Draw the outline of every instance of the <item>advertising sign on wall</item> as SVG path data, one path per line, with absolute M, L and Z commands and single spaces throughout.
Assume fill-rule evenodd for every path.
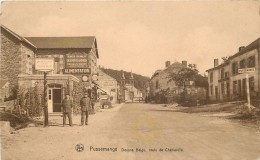
M 74 55 L 66 55 L 66 60 L 65 62 L 66 68 L 88 68 L 88 62 L 87 55 L 80 54 L 76 54 Z
M 67 74 L 89 74 L 90 73 L 90 69 L 88 68 L 68 68 L 64 69 L 64 72 L 62 73 Z
M 35 69 L 39 71 L 49 71 L 54 70 L 54 59 L 52 58 L 36 58 L 35 61 Z

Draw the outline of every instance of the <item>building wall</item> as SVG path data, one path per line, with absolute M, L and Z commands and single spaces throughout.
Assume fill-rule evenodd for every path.
M 259 53 L 257 49 L 254 49 L 240 56 L 236 57 L 235 58 L 230 60 L 230 67 L 232 71 L 232 65 L 234 62 L 238 62 L 238 68 L 241 68 L 240 63 L 240 61 L 244 59 L 245 60 L 247 61 L 249 57 L 254 56 L 255 56 L 255 72 L 249 73 L 248 74 L 249 78 L 255 77 L 254 78 L 254 90 L 252 91 L 252 95 L 257 94 L 254 92 L 259 92 L 259 73 L 259 60 L 258 62 Z M 241 89 L 242 95 L 240 95 L 240 97 L 246 97 L 245 93 L 247 92 L 243 89 L 246 89 L 246 85 L 244 88 L 243 85 L 243 79 L 245 82 L 246 77 L 246 73 L 239 74 L 235 74 L 231 73 L 232 75 L 230 78 L 231 87 L 232 99 L 235 99 L 239 97 L 239 95 L 240 94 L 233 94 L 235 93 L 235 89 L 239 90 L 239 86 L 238 84 L 236 88 L 234 88 L 234 81 L 241 81 Z
M 250 93 L 251 97 L 255 97 L 259 96 L 260 92 L 259 76 L 260 72 L 259 49 L 254 49 L 252 50 L 247 52 L 234 58 L 230 59 L 228 65 L 224 65 L 223 67 L 217 67 L 216 69 L 209 71 L 208 79 L 209 85 L 209 96 L 210 100 L 218 100 L 222 101 L 229 100 L 246 99 L 247 94 L 246 89 L 246 73 L 233 73 L 233 63 L 237 63 L 237 67 L 238 69 L 243 68 L 248 68 L 248 63 L 249 57 L 255 56 L 255 72 L 247 73 L 249 78 L 250 86 Z M 221 71 L 224 67 L 224 70 L 228 72 L 228 79 L 221 79 Z M 216 96 L 215 87 L 218 87 L 219 99 L 216 99 Z M 213 82 L 210 81 L 210 76 L 213 72 Z M 243 60 L 245 60 L 244 65 L 245 63 L 244 67 L 242 61 Z M 211 89 L 213 85 L 213 95 Z M 224 87 L 224 90 L 221 89 Z M 229 92 L 229 97 L 228 94 L 228 90 Z M 227 84 L 229 84 L 229 88 L 228 86 Z
M 176 84 L 172 81 L 169 81 L 169 73 L 165 71 L 161 71 L 157 73 L 156 76 L 155 76 L 151 79 L 150 83 L 152 90 L 151 89 L 152 94 L 155 94 L 161 91 L 161 90 L 165 90 L 169 89 L 171 90 L 176 88 Z
M 118 85 L 116 79 L 115 79 L 101 71 L 102 70 L 98 70 L 98 84 L 100 84 L 102 88 L 109 92 L 110 93 L 106 93 L 109 95 L 113 97 L 112 103 L 117 103 L 117 97 Z
M 0 66 L 1 64 L 0 74 L 1 78 L 7 79 L 9 81 L 13 84 L 13 83 L 17 83 L 17 79 L 16 77 L 20 72 L 20 68 L 21 64 L 19 62 L 21 61 L 20 48 L 20 42 L 9 34 L 3 30 L 2 29 L 1 36 L 1 61 Z
M 14 87 L 18 85 L 18 77 L 16 77 L 20 74 L 25 74 L 29 75 L 32 74 L 32 67 L 34 60 L 34 54 L 33 49 L 29 47 L 14 37 L 9 33 L 4 30 L 1 30 L 1 63 L 0 74 L 1 78 L 6 79 L 10 82 L 10 87 Z
M 230 99 L 230 79 L 229 81 L 230 75 L 230 67 L 227 63 L 227 65 L 225 65 L 218 70 L 218 86 L 219 100 L 225 100 L 223 101 Z M 223 74 L 222 72 L 223 69 Z
M 96 52 L 89 49 L 38 49 L 36 53 L 37 58 L 38 57 L 47 58 L 54 58 L 55 63 L 54 67 L 55 67 L 54 71 L 53 71 L 47 74 L 51 75 L 55 75 L 58 77 L 64 75 L 69 75 L 63 73 L 63 69 L 66 67 L 65 60 L 66 54 L 87 54 L 87 60 L 88 58 L 87 64 L 88 68 L 91 68 L 90 73 L 91 74 L 70 74 L 72 75 L 79 79 L 79 82 L 73 82 L 69 79 L 66 81 L 54 81 L 55 83 L 62 84 L 67 90 L 66 92 L 69 92 L 73 97 L 76 103 L 76 105 L 79 105 L 80 98 L 83 97 L 84 93 L 88 90 L 92 89 L 92 74 L 96 74 L 95 70 L 97 63 L 97 57 L 95 56 Z M 83 83 L 82 78 L 83 75 L 85 75 L 88 77 L 88 81 Z M 70 85 L 74 85 L 70 87 L 70 90 L 67 89 L 68 87 L 63 83 L 67 83 L 70 82 L 69 86 Z M 44 73 L 38 71 L 34 71 L 34 74 L 42 74 Z

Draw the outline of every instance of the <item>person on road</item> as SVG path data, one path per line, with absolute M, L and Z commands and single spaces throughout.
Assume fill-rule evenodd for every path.
M 63 116 L 63 126 L 67 125 L 66 124 L 66 116 L 68 116 L 69 121 L 69 125 L 72 126 L 72 113 L 73 103 L 71 99 L 70 100 L 70 95 L 68 94 L 66 94 L 65 99 L 62 100 Z
M 85 93 L 84 97 L 82 97 L 80 101 L 81 111 L 81 125 L 88 125 L 88 118 L 89 112 L 91 109 L 91 100 L 88 95 L 88 93 Z

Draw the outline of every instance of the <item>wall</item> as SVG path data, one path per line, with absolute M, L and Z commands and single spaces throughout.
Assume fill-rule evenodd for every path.
M 38 57 L 42 57 L 55 58 L 55 69 L 54 71 L 49 73 L 50 74 L 56 75 L 58 77 L 64 75 L 70 75 L 68 74 L 63 74 L 63 70 L 65 67 L 65 55 L 68 54 L 87 54 L 88 56 L 87 66 L 90 68 L 95 68 L 92 66 L 97 64 L 96 63 L 97 58 L 94 56 L 95 52 L 89 50 L 91 49 L 38 49 L 36 53 Z M 91 78 L 94 73 L 92 69 L 90 74 L 71 74 L 80 80 L 79 81 L 78 83 L 70 83 L 70 85 L 74 85 L 71 87 L 70 94 L 74 94 L 73 97 L 77 108 L 78 106 L 79 108 L 79 102 L 81 97 L 83 97 L 85 91 L 86 93 L 87 89 L 91 89 L 91 82 L 92 82 Z M 82 76 L 84 75 L 88 76 L 89 81 L 85 82 L 82 82 Z M 41 72 L 34 72 L 37 74 L 44 74 Z M 68 82 L 64 80 L 63 82 L 62 80 L 62 84 Z
M 0 73 L 1 78 L 6 79 L 12 84 L 17 84 L 17 76 L 20 72 L 21 64 L 19 63 L 21 60 L 20 44 L 19 40 L 18 40 L 4 30 L 1 30 L 1 61 L 0 65 L 1 65 L 0 71 L 1 75 Z
M 235 58 L 230 60 L 230 66 L 228 67 L 232 68 L 232 63 L 237 62 L 240 69 L 239 63 L 241 60 L 246 59 L 246 60 L 251 56 L 255 56 L 255 65 L 256 71 L 251 73 L 248 73 L 249 78 L 252 77 L 254 77 L 254 92 L 259 92 L 259 82 L 258 84 L 259 78 L 259 63 L 258 58 L 259 54 L 257 49 L 255 49 L 248 52 L 243 54 L 243 55 L 236 57 Z M 244 81 L 242 80 L 246 78 L 246 74 L 245 73 L 233 75 L 231 72 L 231 78 L 230 78 L 232 99 L 236 99 L 239 98 L 238 95 L 233 95 L 233 91 L 234 91 L 233 85 L 234 81 L 238 81 L 239 80 Z M 246 97 L 246 95 L 242 95 L 245 97 Z M 254 94 L 256 93 L 251 93 Z
M 212 70 L 211 72 L 210 70 L 208 77 L 209 87 L 208 91 L 209 89 L 209 96 L 210 100 L 217 100 L 217 96 L 215 91 L 215 87 L 219 87 L 218 86 L 219 73 L 218 70 Z M 210 82 L 210 74 L 213 73 L 213 80 L 214 81 Z M 213 90 L 213 91 L 210 90 L 214 89 Z
M 10 83 L 10 89 L 15 88 L 18 84 L 18 77 L 16 77 L 20 74 L 25 74 L 29 75 L 32 74 L 32 67 L 34 60 L 34 55 L 33 48 L 28 47 L 27 45 L 20 41 L 9 33 L 2 29 L 1 32 L 1 59 L 0 66 L 1 64 L 0 73 L 1 79 L 7 79 Z
M 116 79 L 113 78 L 106 74 L 100 70 L 98 70 L 98 84 L 100 84 L 102 88 L 109 92 L 110 93 L 106 93 L 109 95 L 113 97 L 112 103 L 117 103 L 117 92 L 118 88 Z

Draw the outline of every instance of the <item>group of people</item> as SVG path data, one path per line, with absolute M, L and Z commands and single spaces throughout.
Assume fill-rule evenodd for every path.
M 83 97 L 80 99 L 81 115 L 81 125 L 88 125 L 88 119 L 89 113 L 92 109 L 92 103 L 91 98 L 90 98 L 88 93 L 85 93 Z M 68 117 L 69 121 L 69 125 L 72 126 L 72 113 L 73 103 L 72 99 L 71 99 L 69 94 L 66 94 L 65 98 L 63 101 L 62 99 L 63 116 L 63 126 L 67 125 L 66 124 L 66 117 Z

